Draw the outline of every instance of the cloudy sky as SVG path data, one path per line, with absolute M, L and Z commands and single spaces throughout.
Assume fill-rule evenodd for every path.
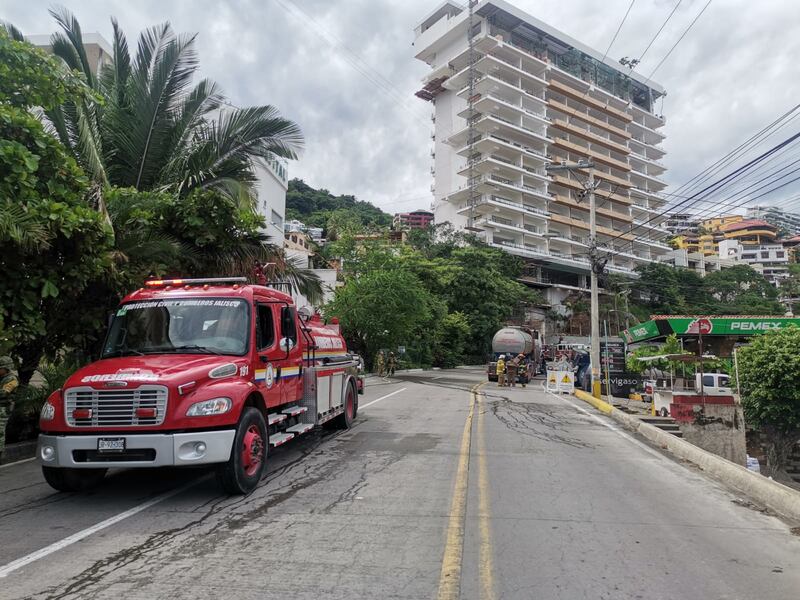
M 430 204 L 430 105 L 412 96 L 428 67 L 413 58 L 413 28 L 440 0 L 104 0 L 64 0 L 60 3 L 75 13 L 86 32 L 97 32 L 111 40 L 110 16 L 116 16 L 133 46 L 140 29 L 168 20 L 177 32 L 197 32 L 202 74 L 218 81 L 236 105 L 273 104 L 302 127 L 308 144 L 300 160 L 290 165 L 290 174 L 336 193 L 352 193 L 391 212 L 426 207 Z M 800 78 L 796 61 L 800 51 L 800 3 L 796 0 L 715 0 L 653 78 L 668 90 L 662 111 L 667 117 L 667 180 L 677 187 L 800 101 Z M 515 5 L 600 51 L 605 51 L 628 7 L 630 0 L 511 0 Z M 679 0 L 637 0 L 608 56 L 615 58 L 639 55 Z M 637 70 L 648 76 L 708 0 L 684 0 Z M 51 2 L 6 0 L 0 4 L 0 18 L 12 22 L 27 34 L 52 32 L 56 25 L 46 11 Z M 800 121 L 778 134 L 776 140 L 800 129 Z

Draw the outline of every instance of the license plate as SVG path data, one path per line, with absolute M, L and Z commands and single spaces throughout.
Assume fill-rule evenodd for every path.
M 125 449 L 125 438 L 99 438 L 97 442 L 97 448 L 98 452 L 110 452 L 108 453 L 123 452 Z

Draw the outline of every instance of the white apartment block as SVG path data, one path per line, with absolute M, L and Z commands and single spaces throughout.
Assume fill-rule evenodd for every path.
M 653 105 L 665 93 L 663 88 L 553 28 L 502 0 L 485 0 L 475 4 L 473 22 L 474 55 L 470 62 L 467 9 L 453 2 L 445 2 L 415 28 L 415 56 L 432 67 L 417 95 L 434 104 L 434 209 L 436 222 L 450 221 L 457 229 L 467 226 L 472 212 L 474 226 L 489 244 L 525 258 L 534 277 L 546 289 L 549 303 L 558 305 L 570 290 L 587 288 L 589 272 L 588 247 L 589 228 L 588 200 L 583 192 L 588 172 L 560 172 L 549 175 L 544 166 L 551 162 L 591 160 L 595 165 L 598 244 L 611 255 L 606 267 L 610 272 L 633 275 L 635 266 L 657 260 L 672 249 L 662 241 L 669 235 L 658 214 L 666 201 L 661 192 L 665 187 L 661 128 L 665 122 Z M 475 83 L 470 97 L 470 75 Z M 467 178 L 473 174 L 473 189 Z
M 784 229 L 788 231 L 791 236 L 800 234 L 800 214 L 787 211 L 779 207 L 767 205 L 757 205 L 759 206 L 748 207 L 746 213 L 746 219 L 761 219 L 775 226 L 780 230 Z
M 266 224 L 265 231 L 273 244 L 281 245 L 284 238 L 284 223 L 286 199 L 286 195 L 288 188 L 288 165 L 285 159 L 273 156 L 269 160 L 257 165 L 256 169 L 257 179 L 255 186 L 257 197 L 256 205 L 257 212 L 265 218 Z
M 788 250 L 779 242 L 757 245 L 742 245 L 736 240 L 724 240 L 719 242 L 719 257 L 741 263 L 748 264 L 765 277 L 772 285 L 779 285 L 781 281 L 789 276 L 789 267 L 790 259 Z
M 690 269 L 694 271 L 703 278 L 708 274 L 729 267 L 736 265 L 736 259 L 719 256 L 707 256 L 700 252 L 689 252 L 685 249 L 677 249 L 667 253 L 660 257 L 660 261 L 671 266 Z

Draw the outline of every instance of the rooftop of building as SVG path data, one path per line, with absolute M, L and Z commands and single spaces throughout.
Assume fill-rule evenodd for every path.
M 82 39 L 84 46 L 95 44 L 108 54 L 113 56 L 113 50 L 111 45 L 99 32 L 86 32 L 82 34 Z M 51 46 L 51 34 L 34 34 L 25 36 L 26 41 L 37 47 L 47 47 Z
M 556 43 L 566 51 L 571 47 L 585 54 L 612 69 L 651 89 L 657 97 L 665 94 L 664 87 L 635 70 L 621 69 L 617 61 L 584 44 L 504 0 L 483 0 L 475 5 L 474 14 L 483 17 L 495 16 L 502 19 L 503 26 L 522 35 L 543 36 Z M 416 36 L 421 35 L 443 17 L 459 17 L 465 26 L 468 19 L 467 6 L 447 0 L 433 10 L 415 29 Z M 416 57 L 423 60 L 421 51 Z
M 775 226 L 763 220 L 757 219 L 745 220 L 723 226 L 722 229 L 725 232 L 730 232 L 744 229 L 748 229 L 756 227 L 774 230 Z

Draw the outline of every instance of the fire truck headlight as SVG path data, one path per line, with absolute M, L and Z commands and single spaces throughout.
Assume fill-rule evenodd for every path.
M 186 415 L 191 417 L 198 416 L 209 416 L 222 414 L 230 410 L 232 403 L 231 399 L 226 397 L 221 397 L 195 403 L 191 405 L 186 414 Z
M 41 457 L 43 461 L 48 462 L 52 461 L 55 457 L 55 451 L 54 446 L 46 445 L 41 448 L 40 453 L 41 451 Z
M 54 418 L 55 414 L 55 408 L 48 400 L 42 407 L 40 414 L 40 421 L 50 421 Z

